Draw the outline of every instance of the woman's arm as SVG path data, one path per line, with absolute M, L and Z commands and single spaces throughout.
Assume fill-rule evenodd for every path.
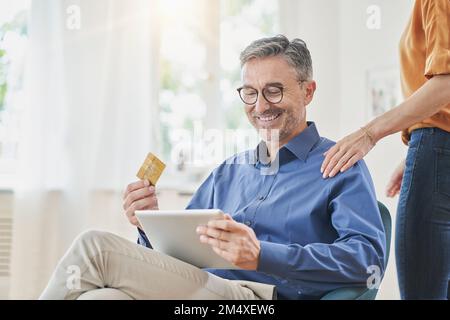
M 324 178 L 332 177 L 338 173 L 346 170 L 363 157 L 373 148 L 377 141 L 389 135 L 408 128 L 412 125 L 429 117 L 436 113 L 450 102 L 450 74 L 437 75 L 430 79 L 419 89 L 412 95 L 402 103 L 391 110 L 374 119 L 361 129 L 345 137 L 339 141 L 325 153 L 325 157 L 321 169 Z
M 408 128 L 412 125 L 425 119 L 433 115 L 450 102 L 450 74 L 445 75 L 439 75 L 435 76 L 429 80 L 417 91 L 402 103 L 393 109 L 376 118 L 367 124 L 366 128 L 374 138 L 377 141 L 389 135 Z

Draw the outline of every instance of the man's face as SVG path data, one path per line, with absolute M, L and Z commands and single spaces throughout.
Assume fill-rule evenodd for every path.
M 278 130 L 280 144 L 284 144 L 303 130 L 306 126 L 306 116 L 305 107 L 312 99 L 315 88 L 315 81 L 300 82 L 300 80 L 294 68 L 288 64 L 284 58 L 280 56 L 272 56 L 274 57 L 254 58 L 245 63 L 242 69 L 242 74 L 243 88 L 252 88 L 258 90 L 258 98 L 255 104 L 251 105 L 245 105 L 245 110 L 251 124 L 258 130 L 263 129 L 267 130 L 267 136 L 261 137 L 266 141 L 270 140 L 270 136 L 274 130 Z M 278 103 L 273 103 L 268 101 L 263 97 L 262 92 L 265 88 L 274 87 L 272 86 L 281 87 L 283 95 L 282 100 Z M 270 91 L 266 90 L 266 96 L 270 96 Z

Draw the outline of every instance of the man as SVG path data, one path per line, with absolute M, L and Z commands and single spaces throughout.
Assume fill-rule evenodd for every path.
M 112 234 L 94 231 L 82 234 L 61 261 L 41 298 L 76 298 L 84 292 L 103 287 L 115 287 L 135 299 L 272 299 L 275 287 L 279 298 L 288 299 L 306 299 L 319 298 L 329 291 L 340 287 L 365 286 L 369 268 L 377 267 L 382 275 L 385 258 L 385 236 L 372 182 L 365 164 L 361 161 L 349 170 L 333 179 L 322 179 L 319 169 L 323 159 L 323 153 L 334 143 L 319 136 L 314 123 L 306 121 L 306 106 L 312 101 L 316 86 L 312 78 L 312 61 L 305 43 L 297 38 L 291 42 L 284 35 L 255 41 L 241 53 L 243 87 L 238 89 L 250 123 L 263 133 L 263 140 L 256 149 L 232 157 L 215 169 L 195 194 L 187 208 L 219 208 L 228 214 L 224 220 L 210 222 L 206 227 L 198 227 L 199 241 L 210 244 L 216 253 L 244 270 L 203 270 L 144 247 L 152 247 L 143 231 L 139 229 L 139 246 Z M 130 222 L 139 227 L 134 211 L 144 209 L 157 209 L 158 205 L 154 187 L 149 186 L 147 182 L 137 181 L 129 185 L 124 195 L 124 210 Z M 66 288 L 67 268 L 72 265 L 81 266 L 81 278 L 79 288 Z M 241 161 L 253 158 L 257 161 Z

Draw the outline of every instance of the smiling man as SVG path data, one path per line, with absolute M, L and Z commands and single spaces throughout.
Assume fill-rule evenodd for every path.
M 314 123 L 306 121 L 306 107 L 313 100 L 316 84 L 313 80 L 311 57 L 305 43 L 297 38 L 290 42 L 284 35 L 255 41 L 242 52 L 241 58 L 243 86 L 238 91 L 250 123 L 261 133 L 262 140 L 256 148 L 234 156 L 215 169 L 197 191 L 187 208 L 217 208 L 227 213 L 224 220 L 211 221 L 208 226 L 198 227 L 199 241 L 209 244 L 216 253 L 243 270 L 200 269 L 152 250 L 146 235 L 139 229 L 139 246 L 112 234 L 94 231 L 81 234 L 61 261 L 41 298 L 76 298 L 86 291 L 104 287 L 115 288 L 135 299 L 273 299 L 275 290 L 282 299 L 316 299 L 337 288 L 366 285 L 369 270 L 378 269 L 381 276 L 385 263 L 385 236 L 372 182 L 368 170 L 362 161 L 334 179 L 323 179 L 320 173 L 323 154 L 334 143 L 320 136 Z M 142 181 L 129 184 L 124 195 L 124 209 L 130 223 L 139 226 L 133 211 L 144 209 L 158 209 L 155 188 Z M 67 268 L 74 265 L 83 269 L 78 288 L 66 287 Z M 273 163 L 277 163 L 277 170 L 267 172 Z

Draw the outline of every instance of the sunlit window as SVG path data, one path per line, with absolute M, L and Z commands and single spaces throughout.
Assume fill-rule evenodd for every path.
M 161 42 L 161 56 L 160 75 L 161 79 L 160 100 L 160 121 L 163 152 L 165 158 L 169 158 L 174 138 L 171 134 L 177 129 L 185 129 L 192 130 L 196 121 L 202 121 L 206 113 L 206 104 L 203 97 L 202 86 L 207 76 L 205 65 L 207 50 L 202 33 L 203 27 L 201 23 L 202 19 L 203 7 L 207 2 L 200 0 L 175 0 L 167 1 L 160 1 L 161 16 L 160 20 Z
M 3 6 L 0 12 L 0 178 L 0 187 L 7 187 L 11 183 L 17 161 L 17 156 L 19 132 L 19 114 L 24 107 L 25 97 L 23 87 L 25 55 L 27 40 L 27 20 L 30 4 L 29 0 L 10 1 L 8 6 Z

